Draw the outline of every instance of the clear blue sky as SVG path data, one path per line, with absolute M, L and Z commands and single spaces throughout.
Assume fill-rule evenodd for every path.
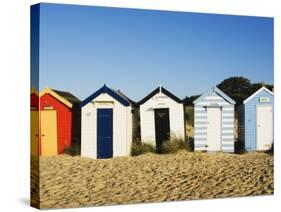
M 138 101 L 150 92 L 160 84 L 181 98 L 188 96 L 202 93 L 226 78 L 233 76 L 245 76 L 254 82 L 263 81 L 267 83 L 273 83 L 273 18 L 234 16 L 147 10 L 142 10 L 51 4 L 41 4 L 40 22 L 40 90 L 47 86 L 51 88 L 70 91 L 82 100 L 100 88 L 104 83 L 113 88 L 119 89 L 134 100 Z

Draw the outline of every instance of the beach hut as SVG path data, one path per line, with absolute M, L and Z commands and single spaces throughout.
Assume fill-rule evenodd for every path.
M 229 97 L 219 89 L 217 87 L 213 87 L 213 88 L 202 95 L 194 101 L 194 139 L 195 151 L 213 151 L 234 152 L 234 109 L 235 101 Z
M 136 104 L 119 90 L 113 90 L 105 85 L 83 101 L 81 104 L 82 124 L 81 129 L 81 156 L 95 158 L 110 158 L 118 156 L 129 156 L 133 137 L 134 122 L 135 113 L 137 113 L 137 109 Z
M 68 92 L 55 90 L 54 89 L 46 88 L 40 94 L 40 147 L 40 154 L 44 156 L 47 155 L 54 155 L 63 153 L 65 149 L 71 146 L 75 142 L 79 142 L 80 138 L 80 108 L 79 106 L 80 100 L 72 94 Z
M 140 107 L 140 118 L 141 140 L 143 142 L 150 143 L 154 145 L 158 150 L 164 142 L 170 139 L 170 136 L 174 136 L 180 138 L 185 138 L 184 115 L 184 107 L 182 101 L 162 86 L 159 86 L 145 97 L 138 103 Z
M 247 151 L 258 151 L 269 150 L 273 143 L 273 107 L 274 103 L 273 93 L 265 87 L 262 87 L 242 102 L 238 109 L 238 114 L 239 130 L 238 132 L 239 140 Z
M 39 154 L 39 112 L 39 92 L 33 87 L 32 86 L 30 93 L 30 152 L 32 156 L 38 156 Z

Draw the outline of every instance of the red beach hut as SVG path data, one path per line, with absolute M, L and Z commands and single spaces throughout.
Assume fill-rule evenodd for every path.
M 65 149 L 75 142 L 80 142 L 80 128 L 81 124 L 80 117 L 80 110 L 79 106 L 80 100 L 72 94 L 68 92 L 55 90 L 54 89 L 46 88 L 40 94 L 40 134 L 39 141 L 40 145 L 39 152 L 42 155 L 54 155 L 63 153 Z
M 39 154 L 39 136 L 38 138 L 39 132 L 39 94 L 37 90 L 33 87 L 32 86 L 30 93 L 30 132 L 31 138 L 30 142 L 31 150 L 31 155 L 36 156 Z

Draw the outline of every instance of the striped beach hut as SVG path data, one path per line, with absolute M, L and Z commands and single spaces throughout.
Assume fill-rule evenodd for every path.
M 273 114 L 274 100 L 273 93 L 265 87 L 262 87 L 242 102 L 238 109 L 238 121 L 239 125 L 238 136 L 239 140 L 247 151 L 258 151 L 269 150 L 273 143 L 273 131 L 274 133 L 273 124 Z
M 170 140 L 170 136 L 174 136 L 185 139 L 184 122 L 184 109 L 183 105 L 182 100 L 177 97 L 163 87 L 159 86 L 145 97 L 138 103 L 140 106 L 140 116 L 141 134 L 141 138 L 142 142 L 151 143 L 159 150 L 164 141 Z
M 135 125 L 136 121 L 134 121 L 135 115 L 138 111 L 135 102 L 130 99 L 119 90 L 113 90 L 105 85 L 95 92 L 81 103 L 81 112 L 82 116 L 81 127 L 81 156 L 95 158 L 95 159 L 110 158 L 118 156 L 126 156 L 130 155 L 130 150 L 132 142 Z
M 223 92 L 216 87 L 214 87 L 202 95 L 194 101 L 194 139 L 195 151 L 213 151 L 234 152 L 234 109 L 235 101 L 233 100 Z

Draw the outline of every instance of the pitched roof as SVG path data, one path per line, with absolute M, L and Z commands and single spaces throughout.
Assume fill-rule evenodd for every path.
M 38 90 L 34 87 L 31 87 L 30 92 L 30 94 L 34 94 L 38 96 L 39 94 Z
M 138 103 L 138 105 L 140 105 L 144 103 L 158 93 L 162 92 L 162 93 L 166 95 L 170 98 L 177 102 L 178 103 L 182 103 L 182 100 L 177 97 L 166 89 L 164 87 L 160 86 L 158 87 L 154 90 L 141 100 Z
M 130 99 L 118 90 L 119 91 L 114 90 L 110 88 L 105 85 L 98 90 L 88 97 L 83 101 L 81 102 L 80 106 L 82 107 L 89 103 L 90 102 L 98 96 L 103 93 L 106 93 L 123 105 L 126 106 L 134 105 L 136 103 Z
M 119 90 L 115 91 L 115 92 L 120 95 L 128 101 L 129 101 L 131 105 L 136 106 L 137 106 L 137 103 L 131 99 L 122 92 Z
M 71 108 L 75 104 L 79 104 L 81 101 L 79 99 L 69 92 L 65 91 L 61 91 L 53 89 L 51 89 L 47 87 L 40 93 L 40 97 L 45 94 L 49 94 L 51 95 L 64 104 Z
M 273 96 L 273 92 L 268 89 L 264 86 L 262 87 L 251 95 L 246 99 L 242 102 L 245 104 L 246 103 L 256 95 L 262 91 L 266 91 L 268 93 Z
M 217 93 L 217 94 L 223 98 L 231 104 L 235 104 L 236 102 L 227 95 L 225 93 L 215 86 L 213 87 L 211 87 L 213 88 L 209 90 L 199 97 L 193 102 L 195 104 L 200 101 L 213 92 Z
M 77 103 L 77 104 L 81 102 L 78 98 L 71 93 L 69 92 L 56 90 L 52 89 L 52 90 L 62 97 L 66 99 L 68 101 L 73 104 Z

